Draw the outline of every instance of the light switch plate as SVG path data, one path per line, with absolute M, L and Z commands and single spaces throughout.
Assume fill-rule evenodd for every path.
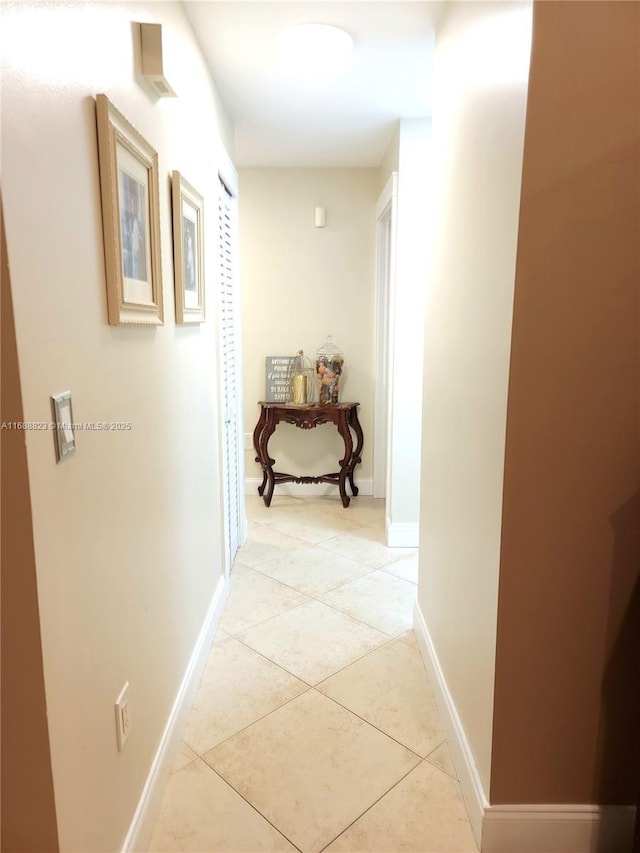
M 54 435 L 57 463 L 62 462 L 75 452 L 76 447 L 73 429 L 73 419 L 70 390 L 51 396 Z

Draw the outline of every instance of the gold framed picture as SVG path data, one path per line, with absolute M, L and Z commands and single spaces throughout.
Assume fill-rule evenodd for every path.
M 204 290 L 204 235 L 203 226 L 204 204 L 202 196 L 186 181 L 178 171 L 172 171 L 173 236 L 176 315 L 176 324 L 191 324 L 204 322 L 205 317 Z
M 111 325 L 129 324 L 158 325 L 163 323 L 162 283 L 161 277 L 158 170 L 158 159 L 156 151 L 114 106 L 104 94 L 97 94 L 96 99 L 97 126 L 107 291 L 108 321 Z

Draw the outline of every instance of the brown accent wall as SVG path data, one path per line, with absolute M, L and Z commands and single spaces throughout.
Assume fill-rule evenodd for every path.
M 59 850 L 46 711 L 30 498 L 24 432 L 3 429 L 1 451 L 2 480 L 1 493 L 1 670 L 2 674 L 1 705 L 1 806 L 2 814 L 1 849 L 7 853 L 48 853 Z M 4 226 L 0 203 L 1 253 L 0 258 L 1 295 L 1 342 L 2 376 L 0 416 L 3 422 L 22 422 L 23 414 Z
M 533 43 L 526 124 L 508 409 L 498 619 L 491 793 L 491 803 L 633 803 L 637 802 L 640 662 L 640 424 L 639 420 L 640 162 L 640 2 L 537 2 L 534 7 Z

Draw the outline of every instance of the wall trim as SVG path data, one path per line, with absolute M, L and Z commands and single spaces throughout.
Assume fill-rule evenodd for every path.
M 386 538 L 388 547 L 410 547 L 415 548 L 419 547 L 419 526 L 418 522 L 410 522 L 392 523 L 388 517 L 386 520 Z
M 635 806 L 611 806 L 559 804 L 520 804 L 516 805 L 493 805 L 485 809 L 482 834 L 482 853 L 587 853 L 618 853 L 622 850 L 630 850 L 632 845 L 636 810 Z
M 167 781 L 177 754 L 181 738 L 222 613 L 229 592 L 225 577 L 221 576 L 217 585 L 184 674 L 148 775 L 130 826 L 122 847 L 122 853 L 148 849 L 156 819 L 158 815 Z
M 414 629 L 444 727 L 474 834 L 482 853 L 616 853 L 631 849 L 636 817 L 636 806 L 609 806 L 574 804 L 537 804 L 489 805 L 474 761 L 472 752 L 445 679 L 420 606 L 416 601 L 414 608 Z
M 294 496 L 313 496 L 317 497 L 331 495 L 338 496 L 338 489 L 337 485 L 323 483 L 317 484 L 307 484 L 285 483 L 277 486 L 274 492 L 274 498 L 279 494 Z M 370 497 L 373 493 L 373 478 L 360 478 L 356 476 L 355 483 L 359 491 L 359 495 Z M 262 477 L 245 477 L 245 495 L 252 496 L 258 496 L 257 488 L 262 484 Z M 351 491 L 347 485 L 347 495 Z
M 481 840 L 484 814 L 488 803 L 463 726 L 450 693 L 423 615 L 417 601 L 414 606 L 414 627 L 421 652 L 447 737 L 454 765 L 459 779 L 474 835 L 479 847 Z M 542 849 L 535 852 L 542 853 Z

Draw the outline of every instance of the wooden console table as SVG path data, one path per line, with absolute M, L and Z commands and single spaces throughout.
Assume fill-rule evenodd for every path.
M 262 402 L 260 417 L 253 433 L 253 439 L 257 462 L 261 464 L 263 472 L 262 484 L 258 488 L 258 493 L 262 496 L 266 507 L 270 505 L 274 490 L 276 484 L 291 482 L 300 483 L 329 483 L 338 485 L 343 507 L 349 507 L 350 499 L 346 491 L 346 482 L 349 481 L 351 492 L 355 497 L 359 492 L 354 483 L 354 470 L 356 465 L 362 461 L 360 456 L 363 445 L 363 432 L 357 416 L 358 403 L 321 404 L 300 405 Z M 295 476 L 273 471 L 274 459 L 269 457 L 268 442 L 281 420 L 305 430 L 309 430 L 326 423 L 334 423 L 344 441 L 345 449 L 344 459 L 339 460 L 340 471 L 319 476 Z M 354 447 L 351 429 L 355 433 L 356 443 Z

